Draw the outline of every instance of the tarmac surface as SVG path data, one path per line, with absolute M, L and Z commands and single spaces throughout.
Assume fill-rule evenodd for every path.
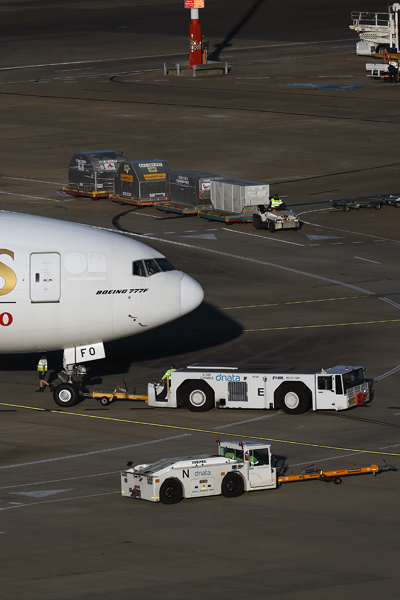
M 398 597 L 399 473 L 346 478 L 340 486 L 317 481 L 293 484 L 228 500 L 222 496 L 188 500 L 172 506 L 120 498 L 120 474 L 128 460 L 146 464 L 163 457 L 215 452 L 215 439 L 267 439 L 284 470 L 296 473 L 311 464 L 326 469 L 389 463 L 400 469 L 399 331 L 400 325 L 400 210 L 388 205 L 376 210 L 332 212 L 330 200 L 398 192 L 399 86 L 365 78 L 365 58 L 355 56 L 356 35 L 348 29 L 351 10 L 384 10 L 371 0 L 349 8 L 345 0 L 297 3 L 291 0 L 279 8 L 263 2 L 208 0 L 199 20 L 214 58 L 229 62 L 229 75 L 220 71 L 163 75 L 163 62 L 187 61 L 189 16 L 181 1 L 0 2 L 0 102 L 3 117 L 0 169 L 0 209 L 35 214 L 130 232 L 161 252 L 204 287 L 205 302 L 190 315 L 142 335 L 106 344 L 106 359 L 90 366 L 85 386 L 90 391 L 126 384 L 131 392 L 146 393 L 147 382 L 159 378 L 172 361 L 181 367 L 195 362 L 316 364 L 323 368 L 339 364 L 364 365 L 374 393 L 369 405 L 342 412 L 326 411 L 291 416 L 280 411 L 218 410 L 197 414 L 184 410 L 152 409 L 139 402 L 118 401 L 105 408 L 91 398 L 70 409 L 57 408 L 50 393 L 35 394 L 37 355 L 1 356 L 0 487 L 1 597 L 20 600 L 141 599 L 255 598 L 325 600 L 393 600 Z M 251 224 L 233 225 L 87 199 L 62 196 L 69 160 L 77 150 L 121 148 L 129 159 L 165 158 L 174 170 L 191 169 L 268 183 L 302 219 L 301 231 L 256 231 Z M 63 354 L 49 353 L 50 379 L 55 377 Z

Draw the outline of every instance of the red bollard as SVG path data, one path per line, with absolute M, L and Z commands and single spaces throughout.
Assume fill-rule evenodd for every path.
M 201 30 L 198 17 L 198 10 L 193 10 L 190 12 L 197 12 L 197 18 L 192 18 L 190 28 L 190 65 L 189 70 L 192 70 L 193 65 L 202 64 L 202 43 Z

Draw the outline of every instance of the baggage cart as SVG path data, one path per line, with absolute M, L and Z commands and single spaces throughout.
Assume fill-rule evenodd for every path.
M 122 204 L 129 204 L 137 206 L 150 206 L 155 204 L 155 202 L 164 202 L 168 200 L 166 185 L 166 174 L 170 172 L 170 167 L 167 161 L 162 159 L 154 159 L 150 160 L 139 160 L 125 161 L 120 164 L 115 180 L 115 192 L 109 198 L 113 201 Z
M 203 207 L 212 208 L 211 201 L 211 180 L 222 179 L 221 176 L 202 172 L 186 170 L 188 171 L 176 171 L 168 173 L 166 177 L 167 187 L 168 203 L 157 205 L 158 209 L 168 212 L 174 212 L 180 214 L 197 214 L 199 209 Z
M 63 191 L 68 194 L 75 196 L 91 197 L 92 199 L 107 198 L 114 192 L 114 179 L 118 168 L 121 162 L 125 160 L 124 152 L 112 150 L 102 150 L 100 151 L 92 151 L 78 152 L 74 154 L 70 161 L 68 171 L 68 185 L 63 187 Z
M 383 205 L 390 205 L 400 209 L 400 194 L 392 194 L 390 195 L 384 195 L 367 197 L 363 198 L 342 200 L 336 201 L 330 201 L 334 210 L 338 210 L 346 212 L 350 211 L 351 209 L 358 210 L 362 208 L 380 210 Z

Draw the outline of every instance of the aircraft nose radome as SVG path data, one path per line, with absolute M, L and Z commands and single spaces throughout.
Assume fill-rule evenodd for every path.
M 189 276 L 185 274 L 181 281 L 181 315 L 187 314 L 199 306 L 203 300 L 204 296 L 204 292 L 201 286 L 193 279 Z

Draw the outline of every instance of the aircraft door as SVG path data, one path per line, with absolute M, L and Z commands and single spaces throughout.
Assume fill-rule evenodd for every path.
M 61 280 L 60 276 L 61 264 L 61 258 L 59 253 L 32 253 L 30 256 L 30 294 L 31 302 L 37 303 L 46 302 L 59 302 L 61 294 Z

